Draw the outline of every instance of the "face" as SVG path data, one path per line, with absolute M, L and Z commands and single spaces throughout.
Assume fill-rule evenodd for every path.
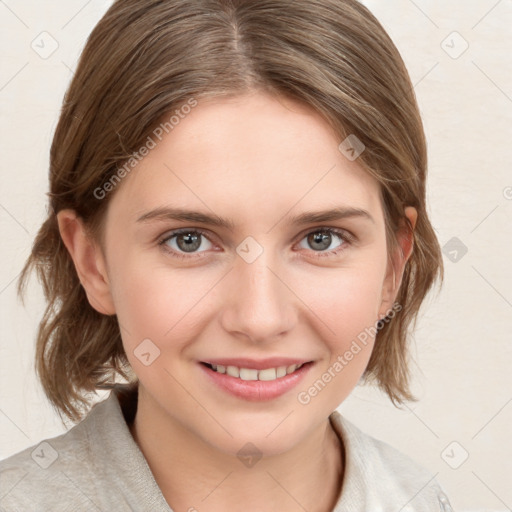
M 367 364 L 375 341 L 368 335 L 365 344 L 355 340 L 389 310 L 389 271 L 384 219 L 377 182 L 338 150 L 340 141 L 322 118 L 307 107 L 289 100 L 256 93 L 235 98 L 202 100 L 121 182 L 109 205 L 105 221 L 105 266 L 113 307 L 119 321 L 126 354 L 140 381 L 141 395 L 158 417 L 184 429 L 212 447 L 233 455 L 249 440 L 267 455 L 291 449 L 314 432 L 355 387 Z M 310 214 L 336 209 L 341 215 L 314 219 Z

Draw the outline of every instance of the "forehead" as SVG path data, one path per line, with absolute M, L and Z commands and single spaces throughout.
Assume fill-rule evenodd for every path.
M 256 217 L 262 222 L 272 225 L 291 209 L 298 211 L 343 206 L 365 209 L 378 217 L 381 208 L 378 183 L 356 161 L 349 161 L 338 148 L 340 141 L 326 121 L 310 107 L 286 98 L 277 98 L 261 93 L 255 93 L 237 97 L 202 100 L 170 130 L 142 160 L 120 184 L 120 188 L 112 199 L 112 208 L 121 213 L 128 215 L 133 222 L 147 209 L 169 205 L 211 211 L 243 223 Z

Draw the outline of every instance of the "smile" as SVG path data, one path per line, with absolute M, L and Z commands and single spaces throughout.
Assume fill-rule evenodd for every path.
M 272 381 L 284 377 L 293 373 L 297 370 L 302 367 L 304 363 L 298 365 L 294 364 L 286 366 L 282 366 L 267 368 L 259 370 L 250 368 L 242 368 L 231 365 L 227 366 L 204 363 L 214 371 L 223 374 L 246 381 L 253 381 L 257 380 L 264 381 Z
M 292 391 L 305 377 L 314 365 L 314 361 L 308 361 L 289 358 L 273 358 L 262 361 L 246 359 L 223 359 L 213 360 L 209 362 L 203 361 L 198 365 L 206 379 L 214 385 L 214 389 L 218 389 L 234 397 L 248 401 L 266 401 L 275 399 Z

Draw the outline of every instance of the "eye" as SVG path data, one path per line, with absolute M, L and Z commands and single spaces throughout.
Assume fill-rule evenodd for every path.
M 337 255 L 339 251 L 352 243 L 354 239 L 353 235 L 343 230 L 332 228 L 318 228 L 313 231 L 308 232 L 302 240 L 305 240 L 309 247 L 300 246 L 306 249 L 312 248 L 313 252 L 321 253 L 316 256 L 320 257 Z M 332 244 L 336 239 L 340 240 L 338 244 L 332 247 Z M 331 246 L 331 250 L 325 250 L 330 248 Z
M 158 244 L 160 246 L 173 257 L 186 258 L 200 257 L 202 253 L 206 252 L 214 247 L 209 239 L 206 232 L 199 229 L 190 229 L 184 228 L 167 234 Z M 350 245 L 354 240 L 354 236 L 344 230 L 333 228 L 325 228 L 321 227 L 309 232 L 301 240 L 305 240 L 309 247 L 300 246 L 303 248 L 309 249 L 316 253 L 315 257 L 323 257 L 337 255 L 341 250 Z M 339 242 L 334 247 L 330 247 L 337 238 Z
M 192 256 L 198 252 L 205 252 L 197 250 L 201 248 L 207 250 L 213 248 L 212 244 L 203 231 L 196 229 L 181 229 L 171 233 L 159 242 L 159 245 L 163 247 L 166 251 L 177 257 L 188 258 L 187 254 L 191 254 Z

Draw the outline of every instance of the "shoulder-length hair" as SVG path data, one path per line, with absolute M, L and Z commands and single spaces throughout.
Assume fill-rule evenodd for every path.
M 377 19 L 357 0 L 116 0 L 94 29 L 86 44 L 65 97 L 51 147 L 50 158 L 48 216 L 40 228 L 18 283 L 18 292 L 22 298 L 27 277 L 34 267 L 45 291 L 47 307 L 37 332 L 35 368 L 46 395 L 57 412 L 77 422 L 90 405 L 85 393 L 111 388 L 117 375 L 133 383 L 137 379 L 129 365 L 123 346 L 117 317 L 99 314 L 89 303 L 70 256 L 60 236 L 56 214 L 66 207 L 75 210 L 97 241 L 102 242 L 102 224 L 107 205 L 119 187 L 114 187 L 116 176 L 162 122 L 192 100 L 208 97 L 225 97 L 255 90 L 286 96 L 310 105 L 335 129 L 340 141 L 353 134 L 366 146 L 357 162 L 379 182 L 386 223 L 388 254 L 397 246 L 396 231 L 404 220 L 404 206 L 414 206 L 419 214 L 413 236 L 414 250 L 406 265 L 397 300 L 402 308 L 378 330 L 374 349 L 363 377 L 376 382 L 396 405 L 414 399 L 409 388 L 408 329 L 436 278 L 444 278 L 441 251 L 426 211 L 427 150 L 424 131 L 411 80 L 399 52 Z

